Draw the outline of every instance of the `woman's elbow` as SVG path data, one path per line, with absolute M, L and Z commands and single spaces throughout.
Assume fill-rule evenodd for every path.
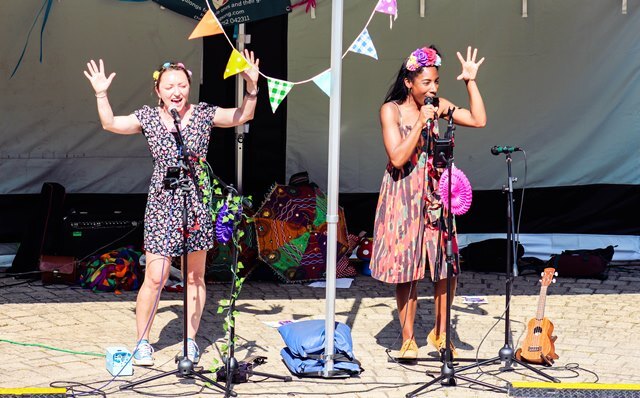
M 397 169 L 402 169 L 406 162 L 403 162 L 399 160 L 395 159 L 390 159 L 390 162 L 393 167 Z
M 244 124 L 254 119 L 254 114 L 252 113 L 248 115 L 244 115 L 243 117 L 240 118 L 239 126 L 240 125 Z
M 484 118 L 474 118 L 472 123 L 471 126 L 475 128 L 484 128 L 486 125 L 487 121 L 486 117 L 482 117 Z

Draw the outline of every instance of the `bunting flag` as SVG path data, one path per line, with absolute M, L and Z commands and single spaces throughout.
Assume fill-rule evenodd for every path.
M 210 36 L 224 33 L 222 28 L 219 22 L 215 16 L 212 11 L 208 11 L 203 17 L 189 37 L 189 40 L 206 36 Z
M 390 28 L 392 28 L 393 20 L 397 19 L 398 10 L 397 9 L 397 0 L 379 0 L 376 6 L 375 11 L 391 15 L 390 16 Z
M 269 99 L 273 114 L 287 95 L 294 85 L 294 84 L 290 82 L 272 78 L 267 78 L 268 81 Z
M 236 49 L 217 18 L 213 12 L 213 9 L 208 0 L 206 1 L 209 11 L 204 16 L 191 35 L 189 39 L 210 35 L 223 34 L 232 48 L 232 52 L 223 75 L 225 79 L 251 68 L 249 63 L 240 52 Z M 390 15 L 390 29 L 398 14 L 398 0 L 378 0 L 375 7 L 372 11 L 368 21 L 358 36 L 347 50 L 342 55 L 343 59 L 349 51 L 362 54 L 378 60 L 377 52 L 367 28 L 373 17 L 377 12 Z M 327 96 L 331 95 L 331 79 L 330 68 L 312 78 L 298 81 L 286 81 L 273 78 L 260 72 L 262 76 L 268 79 L 269 96 L 271 108 L 274 113 L 290 91 L 294 85 L 302 84 L 313 81 Z M 291 7 L 305 4 L 313 11 L 316 0 L 301 0 Z M 213 6 L 217 9 L 230 0 L 213 0 Z
M 330 68 L 315 77 L 311 80 L 328 96 L 330 96 L 331 82 Z
M 397 19 L 397 0 L 379 0 L 376 6 L 375 10 L 379 12 L 384 13 L 395 16 Z
M 365 28 L 351 46 L 349 50 L 353 52 L 358 53 L 369 56 L 377 60 L 378 58 L 376 50 L 371 38 L 369 34 L 367 29 Z
M 235 49 L 234 49 L 231 54 L 224 73 L 224 80 L 230 76 L 237 74 L 250 68 L 250 65 L 246 59 Z

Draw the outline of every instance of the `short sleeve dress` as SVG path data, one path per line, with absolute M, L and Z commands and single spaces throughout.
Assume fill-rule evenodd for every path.
M 370 264 L 371 274 L 374 278 L 387 283 L 404 283 L 423 279 L 428 265 L 431 278 L 434 282 L 447 277 L 447 271 L 445 251 L 446 215 L 438 191 L 438 185 L 443 169 L 438 169 L 433 166 L 433 157 L 428 155 L 422 138 L 408 162 L 401 169 L 397 169 L 389 161 L 384 174 L 375 216 L 372 255 Z M 454 224 L 453 251 L 454 249 L 453 274 L 458 274 L 458 252 Z M 409 134 L 411 126 L 402 124 L 402 115 L 400 115 L 400 131 L 403 137 Z M 438 136 L 438 126 L 436 122 L 432 134 L 433 138 Z M 428 141 L 433 145 L 433 140 Z
M 166 190 L 163 181 L 169 167 L 178 165 L 178 148 L 172 133 L 162 122 L 158 107 L 145 106 L 134 112 L 142 127 L 142 132 L 147 140 L 153 160 L 153 171 L 150 184 L 144 222 L 144 250 L 151 253 L 166 256 L 180 256 L 183 252 L 182 217 L 183 197 L 179 190 Z M 187 252 L 206 250 L 213 247 L 214 239 L 213 219 L 209 210 L 198 197 L 196 190 L 191 178 L 188 178 L 190 190 L 187 197 L 187 209 L 188 229 Z M 194 108 L 188 123 L 182 130 L 182 136 L 186 149 L 199 158 L 206 158 L 213 121 L 217 107 L 204 103 L 198 103 Z M 196 170 L 196 178 L 203 170 L 197 162 L 193 162 Z

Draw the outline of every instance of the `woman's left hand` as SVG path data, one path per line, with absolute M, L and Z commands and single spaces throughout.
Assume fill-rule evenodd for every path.
M 484 62 L 485 58 L 481 58 L 478 62 L 476 62 L 477 52 L 477 48 L 474 48 L 472 54 L 472 48 L 470 45 L 467 50 L 467 56 L 465 61 L 460 52 L 457 52 L 458 59 L 460 60 L 462 68 L 462 72 L 457 78 L 457 80 L 464 80 L 466 81 L 475 80 L 479 66 Z
M 249 51 L 245 48 L 244 54 L 245 59 L 249 62 L 250 68 L 242 72 L 241 73 L 242 78 L 246 81 L 247 85 L 247 91 L 252 92 L 257 89 L 257 83 L 259 76 L 259 59 L 255 58 L 253 51 Z

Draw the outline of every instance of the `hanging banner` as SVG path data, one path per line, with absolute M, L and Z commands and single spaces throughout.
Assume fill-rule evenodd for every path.
M 214 8 L 214 12 L 222 25 L 226 26 L 255 21 L 287 13 L 291 11 L 291 7 L 290 0 L 211 0 Z
M 290 0 L 209 0 L 209 4 L 213 7 L 213 11 L 220 22 L 222 26 L 228 26 L 255 21 L 287 13 L 291 11 Z M 208 8 L 206 0 L 153 0 L 153 1 L 170 10 L 200 21 L 208 10 Z

